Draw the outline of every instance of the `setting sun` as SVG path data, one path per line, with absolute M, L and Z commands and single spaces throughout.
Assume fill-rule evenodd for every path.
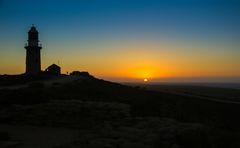
M 147 82 L 148 82 L 148 79 L 146 78 L 142 81 Z

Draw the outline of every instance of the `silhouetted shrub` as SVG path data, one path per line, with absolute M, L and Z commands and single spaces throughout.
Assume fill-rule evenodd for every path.
M 79 76 L 90 77 L 94 77 L 92 76 L 87 72 L 83 71 L 82 72 L 78 71 L 74 71 L 70 73 L 70 75 Z

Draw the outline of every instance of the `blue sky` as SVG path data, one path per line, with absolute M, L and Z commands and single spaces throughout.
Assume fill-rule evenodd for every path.
M 0 5 L 1 28 L 4 28 L 3 33 L 9 34 L 11 30 L 18 30 L 24 27 L 28 28 L 31 24 L 35 24 L 40 27 L 44 31 L 53 35 L 63 34 L 78 37 L 81 32 L 95 38 L 102 36 L 111 36 L 120 37 L 125 35 L 129 32 L 139 35 L 146 33 L 153 37 L 169 36 L 170 37 L 179 36 L 186 37 L 207 38 L 225 38 L 228 40 L 229 37 L 236 39 L 239 33 L 240 17 L 240 2 L 231 0 L 200 0 L 167 0 L 163 1 L 159 0 L 103 0 L 70 0 L 66 1 L 50 0 L 41 0 L 37 1 L 25 0 L 1 0 Z

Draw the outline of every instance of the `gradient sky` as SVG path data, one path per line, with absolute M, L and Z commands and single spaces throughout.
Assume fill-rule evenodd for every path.
M 0 0 L 0 74 L 16 74 L 25 72 L 25 52 L 24 45 L 27 40 L 27 32 L 33 23 L 40 32 L 40 40 L 43 46 L 42 53 L 42 70 L 53 63 L 60 64 L 63 73 L 70 72 L 74 70 L 87 71 L 97 77 L 112 80 L 121 81 L 140 80 L 147 78 L 153 81 L 165 80 L 170 81 L 175 80 L 208 81 L 212 80 L 221 81 L 236 81 L 240 79 L 240 1 L 236 0 L 121 0 L 35 0 Z

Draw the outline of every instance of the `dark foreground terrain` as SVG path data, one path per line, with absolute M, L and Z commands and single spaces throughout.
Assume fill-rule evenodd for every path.
M 57 148 L 235 148 L 240 147 L 240 122 L 239 118 L 240 110 L 240 94 L 239 90 L 220 88 L 197 87 L 183 86 L 185 87 L 167 86 L 128 86 L 97 79 L 90 77 L 79 76 L 77 77 L 70 76 L 66 79 L 61 79 L 58 81 L 39 81 L 28 83 L 17 87 L 13 86 L 1 87 L 0 92 L 0 147 L 13 147 L 20 148 L 24 147 L 28 148 L 32 147 Z

